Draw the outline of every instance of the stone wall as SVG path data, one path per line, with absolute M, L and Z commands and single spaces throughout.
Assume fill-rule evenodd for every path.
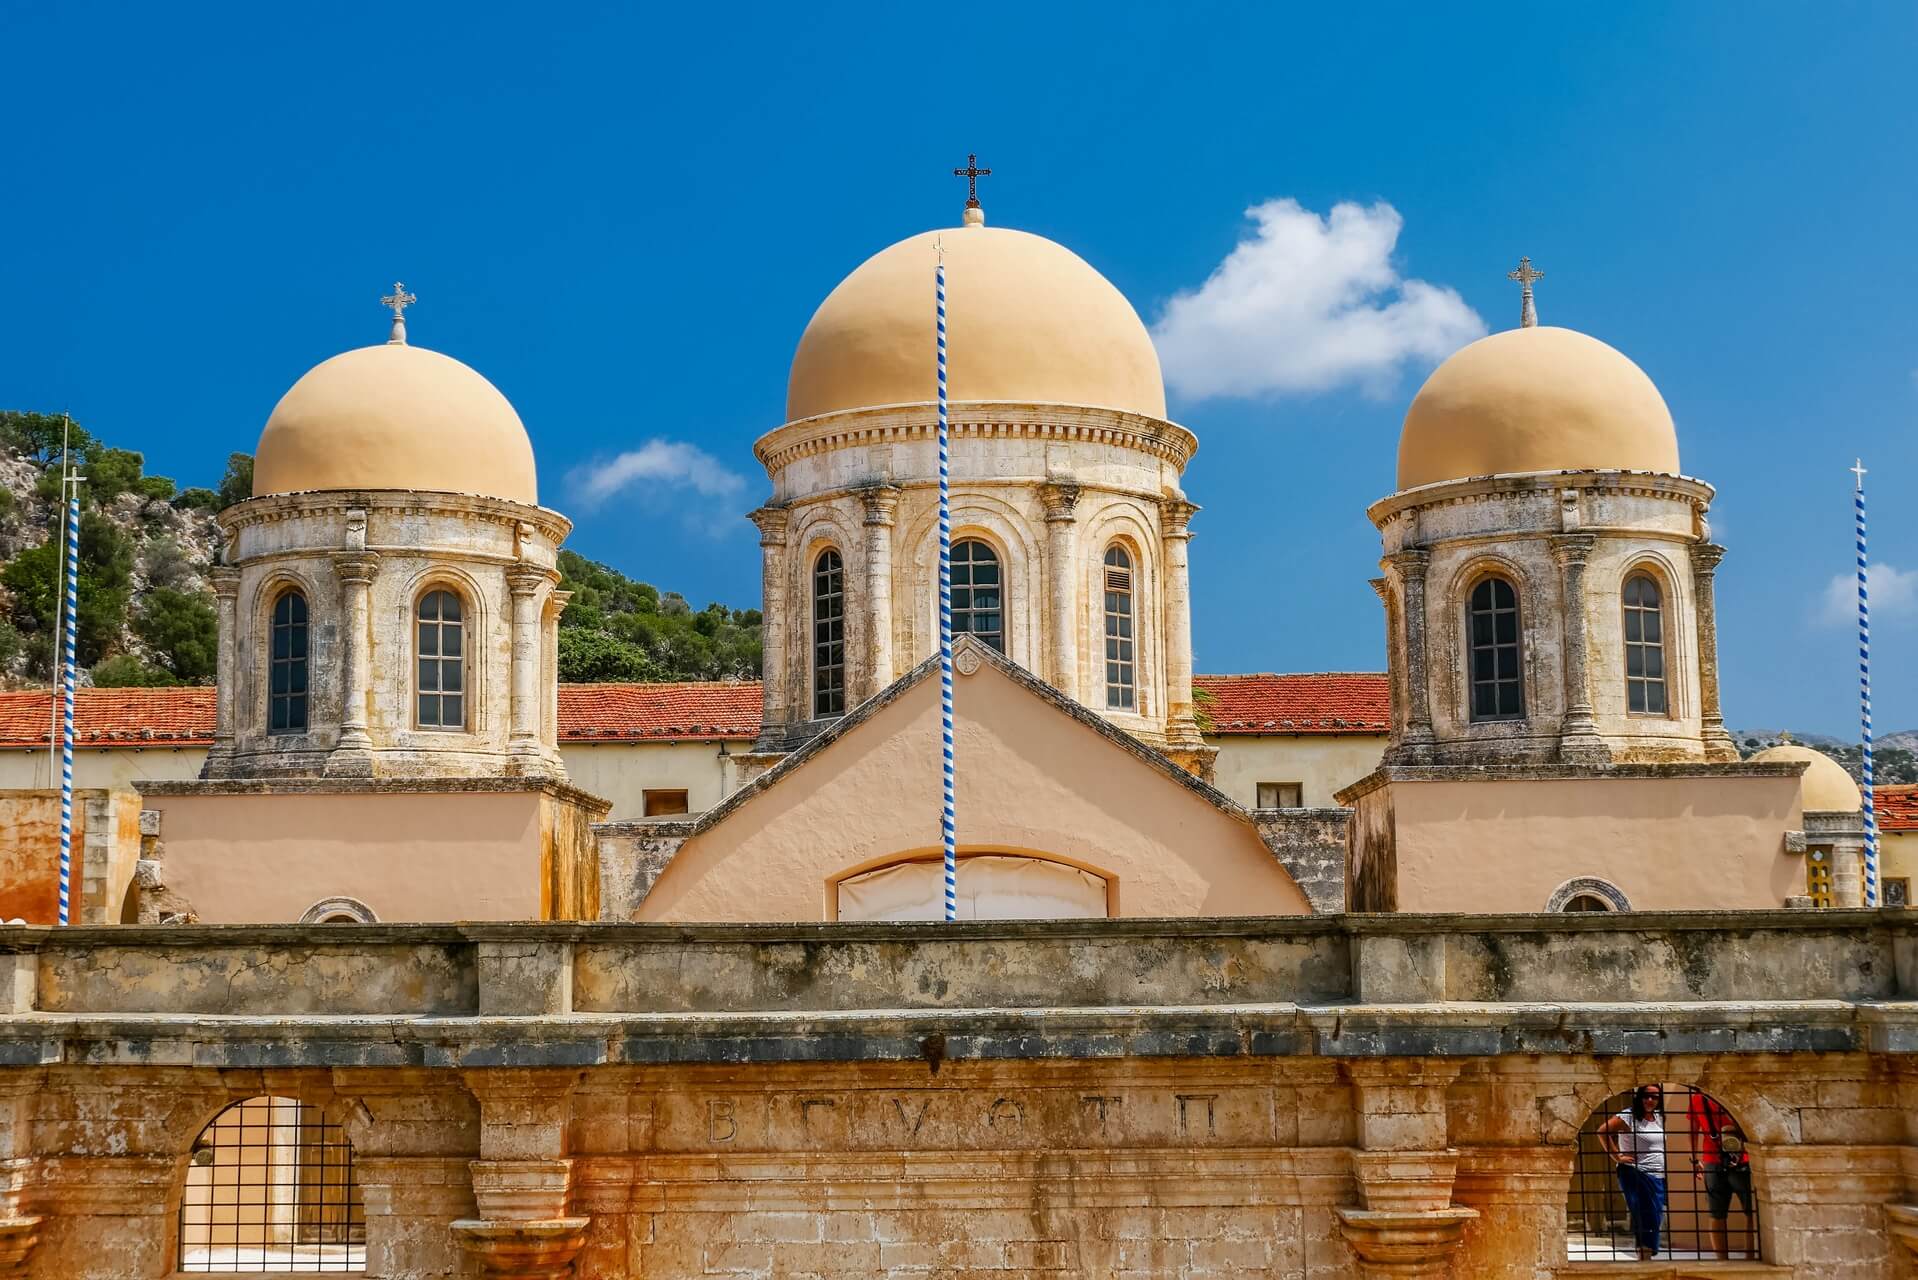
M 1420 1274 L 1521 1279 L 1585 1273 L 1565 1260 L 1565 1205 L 1579 1127 L 1610 1095 L 1646 1079 L 1694 1083 L 1726 1102 L 1751 1139 L 1765 1264 L 1660 1262 L 1608 1271 L 1630 1276 L 1907 1277 L 1918 1168 L 1918 922 L 1895 911 L 1554 917 L 1420 917 L 910 926 L 374 926 L 0 930 L 0 1150 L 14 1179 L 0 1188 L 0 1272 L 76 1280 L 135 1280 L 172 1274 L 181 1189 L 196 1136 L 227 1103 L 264 1094 L 305 1100 L 352 1141 L 366 1208 L 367 1275 L 393 1280 L 493 1276 L 664 1277 L 1346 1277 Z

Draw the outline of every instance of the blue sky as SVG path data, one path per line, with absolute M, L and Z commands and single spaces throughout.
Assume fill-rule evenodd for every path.
M 863 257 L 906 234 L 956 221 L 964 190 L 946 173 L 972 150 L 996 171 L 981 191 L 991 220 L 1060 239 L 1108 275 L 1152 323 L 1258 229 L 1246 210 L 1284 199 L 1319 219 L 1349 201 L 1373 217 L 1373 260 L 1325 283 L 1364 319 L 1425 281 L 1494 329 L 1514 323 L 1518 301 L 1504 274 L 1524 252 L 1542 266 L 1541 317 L 1604 337 L 1653 375 L 1676 414 L 1686 470 L 1720 487 L 1715 524 L 1729 548 L 1719 593 L 1727 710 L 1732 724 L 1849 732 L 1856 718 L 1850 631 L 1825 617 L 1831 580 L 1850 571 L 1850 460 L 1862 452 L 1873 470 L 1880 729 L 1918 727 L 1918 309 L 1915 8 L 1899 5 L 1278 6 L 969 4 L 964 6 L 130 6 L 113 10 L 3 2 L 0 29 L 9 64 L 9 195 L 0 204 L 0 407 L 68 408 L 107 439 L 144 445 L 151 470 L 210 484 L 229 450 L 249 449 L 277 397 L 313 362 L 385 335 L 377 298 L 398 277 L 418 294 L 413 340 L 468 361 L 513 399 L 536 441 L 544 500 L 577 516 L 574 548 L 695 600 L 756 603 L 758 554 L 744 513 L 766 489 L 748 445 L 780 420 L 791 351 L 814 306 Z M 1198 667 L 1208 671 L 1378 668 L 1377 536 L 1362 509 L 1391 488 L 1398 421 L 1434 357 L 1417 347 L 1314 355 L 1310 315 L 1258 316 L 1239 351 L 1274 350 L 1270 386 L 1241 364 L 1233 394 L 1201 396 L 1203 369 L 1174 384 L 1173 414 L 1203 440 L 1186 487 L 1202 506 L 1193 553 Z M 574 474 L 649 445 L 652 471 L 678 477 L 587 506 Z

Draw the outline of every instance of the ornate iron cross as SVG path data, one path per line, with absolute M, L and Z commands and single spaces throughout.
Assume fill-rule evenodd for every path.
M 979 176 L 991 176 L 992 169 L 978 167 L 976 154 L 969 154 L 967 167 L 961 168 L 954 168 L 953 175 L 968 178 L 968 198 L 966 208 L 980 208 L 976 192 L 976 181 Z
M 1533 282 L 1544 277 L 1544 273 L 1532 267 L 1529 256 L 1522 256 L 1518 268 L 1508 274 L 1508 278 L 1521 284 L 1521 327 L 1536 327 L 1537 320 L 1533 290 Z
M 395 321 L 404 321 L 403 312 L 405 308 L 417 302 L 417 296 L 405 291 L 403 284 L 396 281 L 393 294 L 380 298 L 381 304 L 392 309 Z

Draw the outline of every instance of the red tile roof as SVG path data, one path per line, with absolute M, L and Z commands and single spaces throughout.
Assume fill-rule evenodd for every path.
M 1903 832 L 1908 831 L 1918 832 L 1918 785 L 1874 786 L 1873 795 L 1876 824 L 1881 831 Z
M 758 681 L 636 684 L 564 684 L 559 687 L 559 734 L 562 742 L 751 739 L 761 728 L 762 691 Z M 1219 735 L 1384 733 L 1389 715 L 1386 677 L 1372 673 L 1194 676 L 1194 684 L 1215 699 L 1203 706 Z M 85 747 L 152 742 L 201 746 L 212 743 L 216 696 L 210 686 L 154 689 L 83 689 L 76 692 L 76 741 Z M 47 691 L 0 692 L 0 748 L 46 746 L 51 706 Z
M 1210 720 L 1216 735 L 1383 734 L 1388 730 L 1390 717 L 1389 682 L 1383 673 L 1311 673 L 1289 674 L 1258 673 L 1238 675 L 1194 675 L 1194 688 L 1210 695 L 1211 701 L 1201 701 L 1200 709 Z
M 759 733 L 762 717 L 762 685 L 757 681 L 634 684 L 563 684 L 559 686 L 559 736 L 562 741 L 706 740 L 754 738 Z

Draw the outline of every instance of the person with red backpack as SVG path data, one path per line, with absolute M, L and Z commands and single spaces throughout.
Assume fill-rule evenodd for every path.
M 1710 1222 L 1708 1230 L 1712 1248 L 1720 1259 L 1729 1259 L 1728 1221 L 1731 1198 L 1736 1195 L 1747 1218 L 1743 1255 L 1753 1257 L 1757 1256 L 1751 1235 L 1754 1222 L 1752 1176 L 1743 1130 L 1722 1104 L 1702 1091 L 1693 1090 L 1687 1110 L 1694 1138 L 1693 1175 L 1705 1191 Z

